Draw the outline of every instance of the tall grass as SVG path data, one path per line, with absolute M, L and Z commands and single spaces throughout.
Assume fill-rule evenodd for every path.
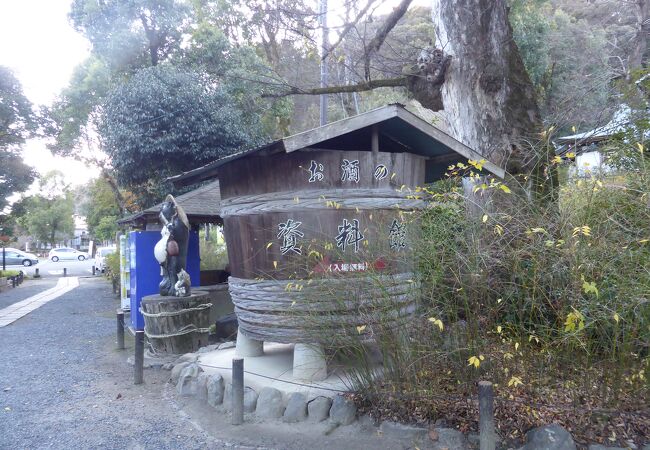
M 612 176 L 597 175 L 567 180 L 553 196 L 558 200 L 547 203 L 531 200 L 515 182 L 481 178 L 474 174 L 476 167 L 454 166 L 450 178 L 417 191 L 431 200 L 430 206 L 412 217 L 410 226 L 421 229 L 413 246 L 421 295 L 416 313 L 398 327 L 391 318 L 367 318 L 359 313 L 356 325 L 374 324 L 362 333 L 344 333 L 344 339 L 332 339 L 332 351 L 356 362 L 349 373 L 352 385 L 369 405 L 391 417 L 434 419 L 448 403 L 431 401 L 437 395 L 461 396 L 474 395 L 476 381 L 487 378 L 495 383 L 502 398 L 526 397 L 549 403 L 567 403 L 577 407 L 635 409 L 647 407 L 650 396 L 650 162 L 645 146 L 629 140 L 618 144 L 618 157 L 626 162 L 627 169 Z M 461 178 L 472 178 L 475 202 L 470 205 Z M 375 298 L 372 313 L 391 310 L 387 299 Z M 347 295 L 339 291 L 330 293 L 333 299 Z M 375 360 L 379 353 L 384 362 L 379 367 Z M 549 164 L 567 164 L 558 158 Z M 305 320 L 319 321 L 318 315 Z

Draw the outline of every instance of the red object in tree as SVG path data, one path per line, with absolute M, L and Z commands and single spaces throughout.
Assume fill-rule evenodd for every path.
M 0 235 L 0 241 L 4 242 L 8 242 L 10 239 L 10 237 L 6 235 Z

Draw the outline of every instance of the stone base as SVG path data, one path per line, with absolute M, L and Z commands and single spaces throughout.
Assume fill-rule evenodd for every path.
M 327 365 L 323 349 L 320 345 L 314 344 L 295 344 L 294 348 L 293 363 L 293 378 L 298 380 L 309 381 L 321 381 L 327 379 Z
M 256 357 L 264 355 L 263 346 L 263 342 L 252 339 L 246 336 L 238 329 L 237 335 L 236 352 L 237 356 L 246 357 Z

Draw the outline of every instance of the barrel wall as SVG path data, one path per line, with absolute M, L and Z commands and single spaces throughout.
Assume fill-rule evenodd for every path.
M 242 332 L 257 339 L 285 342 L 312 341 L 313 333 L 302 340 L 300 310 L 317 308 L 330 316 L 330 327 L 345 323 L 354 328 L 358 321 L 350 311 L 358 310 L 358 302 L 368 304 L 367 293 L 378 291 L 374 284 L 381 275 L 395 297 L 396 313 L 412 310 L 412 296 L 405 295 L 412 281 L 410 212 L 424 205 L 415 193 L 415 187 L 424 184 L 425 165 L 421 156 L 405 153 L 385 153 L 306 150 L 270 156 L 253 156 L 233 161 L 221 167 L 219 174 L 222 198 L 222 212 L 231 273 L 231 292 Z M 354 279 L 355 299 L 345 299 L 346 278 Z M 337 292 L 337 299 L 328 299 L 326 282 L 335 278 L 339 281 L 327 285 Z

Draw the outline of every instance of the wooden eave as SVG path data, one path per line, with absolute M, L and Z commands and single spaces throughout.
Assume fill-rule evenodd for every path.
M 256 148 L 225 157 L 193 170 L 168 178 L 176 187 L 188 185 L 217 177 L 217 169 L 231 161 L 253 155 L 270 155 L 283 152 L 290 153 L 295 151 L 315 149 L 322 150 L 358 150 L 365 147 L 370 151 L 369 134 L 375 124 L 383 143 L 389 143 L 383 147 L 390 147 L 386 151 L 380 144 L 380 151 L 399 152 L 408 152 L 423 156 L 432 162 L 441 162 L 459 160 L 485 160 L 480 154 L 409 111 L 399 104 L 392 104 L 284 138 Z M 505 178 L 505 170 L 487 160 L 483 165 L 484 169 L 501 178 Z

